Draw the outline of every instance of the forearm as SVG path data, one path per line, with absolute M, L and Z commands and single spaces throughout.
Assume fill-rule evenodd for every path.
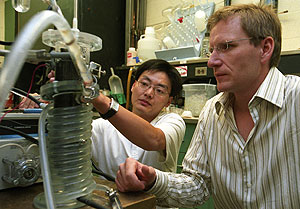
M 147 121 L 128 110 L 120 106 L 118 112 L 113 116 L 109 119 L 110 123 L 116 127 L 125 137 L 133 143 L 142 148 L 146 150 L 156 151 L 165 150 L 166 146 L 166 141 L 164 133 L 160 129 L 153 126 Z M 106 113 L 109 107 L 110 98 L 107 97 L 101 94 L 98 98 L 96 98 L 93 102 L 94 107 L 101 113 Z
M 160 171 L 156 169 L 156 181 L 154 185 L 151 189 L 145 192 L 156 195 L 159 206 L 168 207 L 193 207 L 198 206 L 206 202 L 209 198 L 209 191 L 203 179 L 199 176 L 194 176 L 190 174 L 189 175 L 185 174 L 178 174 Z
M 142 148 L 146 150 L 155 151 L 165 150 L 166 145 L 164 133 L 160 129 L 153 126 L 147 121 L 133 113 L 122 107 L 118 111 L 119 114 L 109 120 L 123 135 L 133 143 Z

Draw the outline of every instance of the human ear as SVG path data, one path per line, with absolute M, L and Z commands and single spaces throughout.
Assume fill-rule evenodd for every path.
M 261 61 L 264 63 L 269 62 L 272 56 L 274 49 L 274 39 L 271 37 L 270 36 L 266 37 L 263 41 L 262 39 L 261 46 L 261 51 L 260 55 L 261 57 Z
M 164 106 L 167 107 L 171 104 L 171 103 L 173 99 L 173 97 L 171 95 L 168 99 L 168 101 L 166 105 Z

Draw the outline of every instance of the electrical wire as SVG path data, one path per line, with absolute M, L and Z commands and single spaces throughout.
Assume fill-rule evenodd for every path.
M 40 105 L 42 102 L 38 100 L 33 96 L 29 94 L 27 96 L 27 92 L 26 92 L 21 89 L 13 87 L 11 91 L 13 93 L 19 96 L 27 97 L 34 102 L 40 107 Z
M 35 72 L 40 68 L 46 66 L 46 64 L 42 64 L 40 65 L 39 65 L 34 69 L 31 80 L 30 86 L 28 91 L 26 95 L 26 98 L 30 97 L 29 96 L 29 94 L 31 90 L 33 84 Z M 22 101 L 21 103 L 12 109 L 4 113 L 0 119 L 0 124 L 1 122 L 6 115 L 10 112 L 16 109 L 22 104 L 24 103 Z
M 11 128 L 7 126 L 0 125 L 0 129 L 3 129 L 8 130 L 21 136 L 33 143 L 36 144 L 38 144 L 38 140 L 31 136 L 23 132 L 13 128 Z
M 38 145 L 36 144 L 31 144 L 31 145 L 27 147 L 26 152 L 27 154 L 29 152 L 31 148 L 36 147 L 37 147 L 38 150 Z
M 105 178 L 110 181 L 115 182 L 115 178 L 114 177 L 110 175 L 105 173 L 98 168 L 92 160 L 92 172 L 99 175 L 103 176 Z
M 94 208 L 99 209 L 106 209 L 108 208 L 104 207 L 101 205 L 97 203 L 91 199 L 85 196 L 81 196 L 83 197 L 78 197 L 77 199 L 78 201 L 83 203 Z
M 0 149 L 8 146 L 15 146 L 22 150 L 23 153 L 26 154 L 26 151 L 25 150 L 21 145 L 13 143 L 7 143 L 9 144 L 5 144 L 1 146 L 0 145 Z
M 1 41 L 0 39 L 0 45 L 9 46 L 11 46 L 14 42 Z

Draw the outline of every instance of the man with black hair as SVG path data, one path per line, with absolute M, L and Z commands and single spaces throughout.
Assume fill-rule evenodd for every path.
M 182 83 L 181 78 L 177 70 L 166 61 L 158 59 L 153 59 L 145 62 L 138 67 L 135 76 L 135 80 L 131 88 L 132 96 L 131 94 L 132 112 L 120 106 L 112 99 L 101 94 L 92 102 L 94 106 L 100 113 L 102 117 L 93 121 L 92 138 L 92 153 L 93 159 L 103 172 L 115 177 L 120 163 L 123 163 L 129 157 L 133 158 L 141 162 L 163 171 L 176 172 L 177 159 L 181 143 L 183 139 L 185 131 L 185 124 L 182 118 L 178 114 L 162 112 L 163 108 L 168 106 L 174 97 L 179 94 L 182 89 Z

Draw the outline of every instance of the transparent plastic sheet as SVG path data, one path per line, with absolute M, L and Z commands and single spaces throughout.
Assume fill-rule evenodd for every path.
M 84 206 L 84 204 L 77 201 L 77 198 L 91 193 L 96 187 L 92 174 L 91 158 L 90 149 L 91 145 L 90 138 L 91 134 L 92 106 L 83 104 L 79 106 L 62 108 L 50 108 L 48 116 L 48 125 L 47 148 L 51 180 L 53 193 L 56 207 L 59 208 L 76 208 Z M 39 208 L 46 208 L 44 194 L 42 193 L 35 198 L 34 205 Z

